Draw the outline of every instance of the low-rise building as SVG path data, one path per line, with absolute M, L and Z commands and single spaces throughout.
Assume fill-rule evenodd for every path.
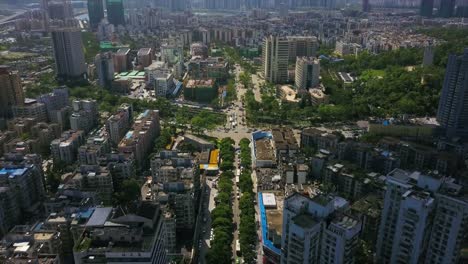
M 109 171 L 106 167 L 102 167 L 98 165 L 81 165 L 77 171 L 70 177 L 64 182 L 65 187 L 68 188 L 77 189 L 84 192 L 95 192 L 100 200 L 107 205 L 112 204 L 112 196 L 114 192 L 112 177 Z
M 194 101 L 201 103 L 210 103 L 217 97 L 218 93 L 218 87 L 214 79 L 200 80 L 192 80 L 194 79 L 188 81 L 184 88 L 184 96 L 185 100 Z
M 252 141 L 254 142 L 252 150 L 253 152 L 253 161 L 256 167 L 260 168 L 261 167 L 276 167 L 277 163 L 276 151 L 273 146 L 272 137 L 271 132 L 257 131 L 252 134 Z
M 210 57 L 206 59 L 203 59 L 199 57 L 195 57 L 190 60 L 188 64 L 188 73 L 192 79 L 197 79 L 195 80 L 204 79 L 215 79 L 217 82 L 222 83 L 226 81 L 228 77 L 229 73 L 229 66 L 228 62 L 223 59 L 225 58 L 219 57 Z
M 343 41 L 337 41 L 336 44 L 335 52 L 339 55 L 341 56 L 354 55 L 358 53 L 361 49 L 361 45 L 360 45 L 356 43 L 350 43 Z
M 82 220 L 77 216 L 72 223 L 72 229 L 76 230 L 75 234 L 77 234 L 74 250 L 74 263 L 81 264 L 89 263 L 90 259 L 101 262 L 108 263 L 124 259 L 130 263 L 146 263 L 163 264 L 168 263 L 165 244 L 165 233 L 163 227 L 163 219 L 161 210 L 158 206 L 149 202 L 143 202 L 135 213 L 121 214 L 111 208 L 93 208 L 85 212 L 90 216 Z
M 311 99 L 312 105 L 317 106 L 324 104 L 328 104 L 329 102 L 329 95 L 325 94 L 322 89 L 314 88 L 313 88 L 309 90 L 309 92 Z

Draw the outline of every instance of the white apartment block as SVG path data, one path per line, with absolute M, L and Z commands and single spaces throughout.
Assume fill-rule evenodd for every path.
M 320 74 L 320 60 L 309 57 L 298 57 L 296 61 L 295 76 L 295 84 L 298 90 L 303 90 L 314 87 L 318 86 L 320 82 L 319 78 Z
M 411 264 L 424 263 L 458 263 L 463 237 L 467 230 L 468 218 L 468 201 L 461 191 L 462 187 L 454 183 L 453 179 L 434 173 L 426 175 L 419 172 L 410 172 L 399 169 L 395 169 L 387 175 L 386 189 L 377 242 L 377 263 L 407 263 Z
M 262 56 L 263 54 L 263 64 L 262 68 L 265 80 L 274 83 L 285 83 L 288 79 L 288 71 L 289 49 L 289 43 L 288 39 L 274 36 L 269 36 L 264 39 Z
M 315 263 L 354 263 L 354 250 L 356 246 L 357 238 L 361 228 L 361 223 L 355 219 L 337 212 L 335 208 L 335 197 L 320 195 L 312 198 L 304 196 L 298 193 L 295 193 L 284 200 L 281 262 L 282 264 Z

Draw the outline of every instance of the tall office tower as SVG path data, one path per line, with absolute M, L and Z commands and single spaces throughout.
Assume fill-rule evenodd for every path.
M 96 55 L 95 59 L 95 63 L 96 69 L 98 74 L 99 84 L 102 87 L 110 87 L 114 78 L 114 62 L 113 55 L 110 51 L 105 53 L 101 53 Z
M 434 0 L 421 0 L 420 9 L 420 15 L 426 17 L 431 17 L 433 12 Z
M 70 1 L 68 0 L 55 0 L 48 2 L 48 3 L 47 9 L 48 7 L 48 12 L 50 19 L 67 20 L 65 19 L 73 18 L 73 9 Z
M 48 4 L 49 0 L 41 0 L 40 4 L 40 8 L 43 10 L 48 11 Z
M 52 36 L 54 55 L 56 66 L 56 73 L 59 78 L 68 79 L 78 78 L 83 76 L 86 71 L 86 67 L 82 41 L 81 32 L 77 29 L 59 29 L 52 32 Z
M 295 62 L 297 57 L 315 57 L 317 52 L 318 46 L 318 41 L 316 37 L 310 36 L 288 36 L 287 38 L 289 42 L 288 52 L 289 54 L 289 62 Z
M 288 70 L 289 48 L 289 42 L 287 38 L 285 38 L 274 36 L 269 36 L 264 39 L 262 57 L 263 55 L 263 72 L 265 80 L 274 83 L 285 83 L 288 79 Z
M 17 105 L 24 106 L 24 99 L 23 90 L 21 84 L 21 80 L 19 76 L 18 72 L 9 70 L 8 66 L 0 65 L 0 118 L 10 118 L 13 116 L 12 107 Z
M 247 9 L 259 8 L 260 6 L 260 0 L 245 0 L 245 5 Z
M 386 189 L 377 242 L 377 263 L 405 263 L 409 264 L 428 263 L 458 263 L 462 238 L 467 228 L 468 212 L 468 202 L 462 195 L 462 187 L 454 183 L 453 179 L 444 177 L 438 174 L 425 175 L 418 172 L 409 172 L 396 169 L 387 175 L 386 182 Z
M 183 11 L 187 10 L 188 6 L 188 4 L 187 0 L 174 0 L 172 1 L 171 10 L 174 12 Z
M 440 17 L 449 18 L 453 16 L 455 5 L 455 0 L 442 0 L 440 3 L 439 15 Z
M 335 9 L 336 7 L 336 0 L 320 0 L 322 1 L 321 6 L 328 9 Z
M 241 5 L 240 0 L 225 0 L 225 5 L 224 3 L 225 9 L 234 10 L 239 10 Z
M 461 1 L 457 2 L 456 15 L 457 17 L 461 17 L 468 18 L 468 1 L 466 0 Z
M 110 24 L 113 24 L 114 26 L 121 25 L 125 25 L 125 20 L 124 11 L 123 0 L 106 0 L 107 14 L 107 18 Z
M 96 30 L 99 24 L 104 17 L 104 9 L 103 0 L 88 0 L 87 6 L 88 8 L 89 20 L 91 29 Z
M 446 131 L 445 133 L 447 137 L 459 137 L 468 138 L 468 48 L 466 48 L 462 56 L 450 55 L 448 61 L 446 72 L 437 114 L 437 119 L 441 127 Z
M 204 0 L 204 8 L 207 9 L 214 9 L 215 7 L 215 5 L 216 1 L 214 0 Z
M 370 4 L 370 0 L 362 0 L 362 12 L 370 12 L 371 8 Z
M 296 61 L 295 76 L 295 85 L 298 90 L 302 90 L 310 88 L 315 87 L 319 84 L 320 66 L 320 60 L 308 57 L 298 57 Z
M 284 201 L 281 243 L 281 264 L 298 263 L 354 263 L 354 257 L 359 233 L 361 229 L 361 223 L 357 220 L 351 217 L 336 211 L 334 205 L 336 198 L 331 196 L 319 195 L 313 198 L 306 197 L 299 193 L 295 193 L 288 197 Z
M 423 61 L 422 65 L 425 67 L 434 65 L 433 64 L 434 58 L 434 45 L 433 47 L 432 43 L 428 43 L 425 47 L 424 52 Z

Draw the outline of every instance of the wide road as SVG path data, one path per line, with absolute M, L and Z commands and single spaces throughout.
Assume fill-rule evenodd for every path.
M 237 98 L 227 110 L 223 111 L 226 113 L 227 119 L 225 126 L 206 133 L 210 136 L 219 138 L 230 137 L 235 141 L 236 148 L 239 147 L 239 143 L 242 138 L 246 138 L 251 139 L 251 134 L 255 129 L 247 126 L 245 118 L 245 110 L 241 101 L 247 90 L 239 81 L 239 76 L 243 69 L 239 65 L 235 65 L 234 71 L 236 84 Z M 235 224 L 236 228 L 234 232 L 234 237 L 232 245 L 233 255 L 235 260 L 237 256 L 236 249 L 236 242 L 239 237 L 239 233 L 240 215 L 238 193 L 240 194 L 240 191 L 238 187 L 235 183 L 235 179 L 233 179 L 233 191 L 232 195 L 233 207 L 233 223 Z M 252 75 L 252 83 L 256 100 L 261 101 L 261 92 L 260 87 L 265 81 L 256 75 Z M 257 263 L 262 263 L 263 254 L 261 242 L 257 247 Z M 255 172 L 252 174 L 252 178 L 254 185 L 254 191 L 256 196 L 257 180 Z M 235 159 L 236 170 L 239 163 L 239 154 L 236 152 Z M 205 237 L 209 237 L 209 230 L 210 226 L 208 222 L 205 228 L 207 229 Z M 256 205 L 256 219 L 259 219 L 259 212 L 258 205 Z M 234 127 L 233 127 L 229 117 L 238 124 Z M 210 199 L 210 208 L 213 195 L 211 192 Z M 201 256 L 205 255 L 203 248 Z M 212 187 L 211 191 L 215 190 Z

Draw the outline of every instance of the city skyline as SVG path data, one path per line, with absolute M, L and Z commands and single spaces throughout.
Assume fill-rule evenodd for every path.
M 0 4 L 0 21 L 0 263 L 11 264 L 35 263 L 60 264 L 116 263 L 285 264 L 459 263 L 467 263 L 468 197 L 468 2 L 464 0 L 241 0 L 229 1 L 198 0 L 22 0 Z

